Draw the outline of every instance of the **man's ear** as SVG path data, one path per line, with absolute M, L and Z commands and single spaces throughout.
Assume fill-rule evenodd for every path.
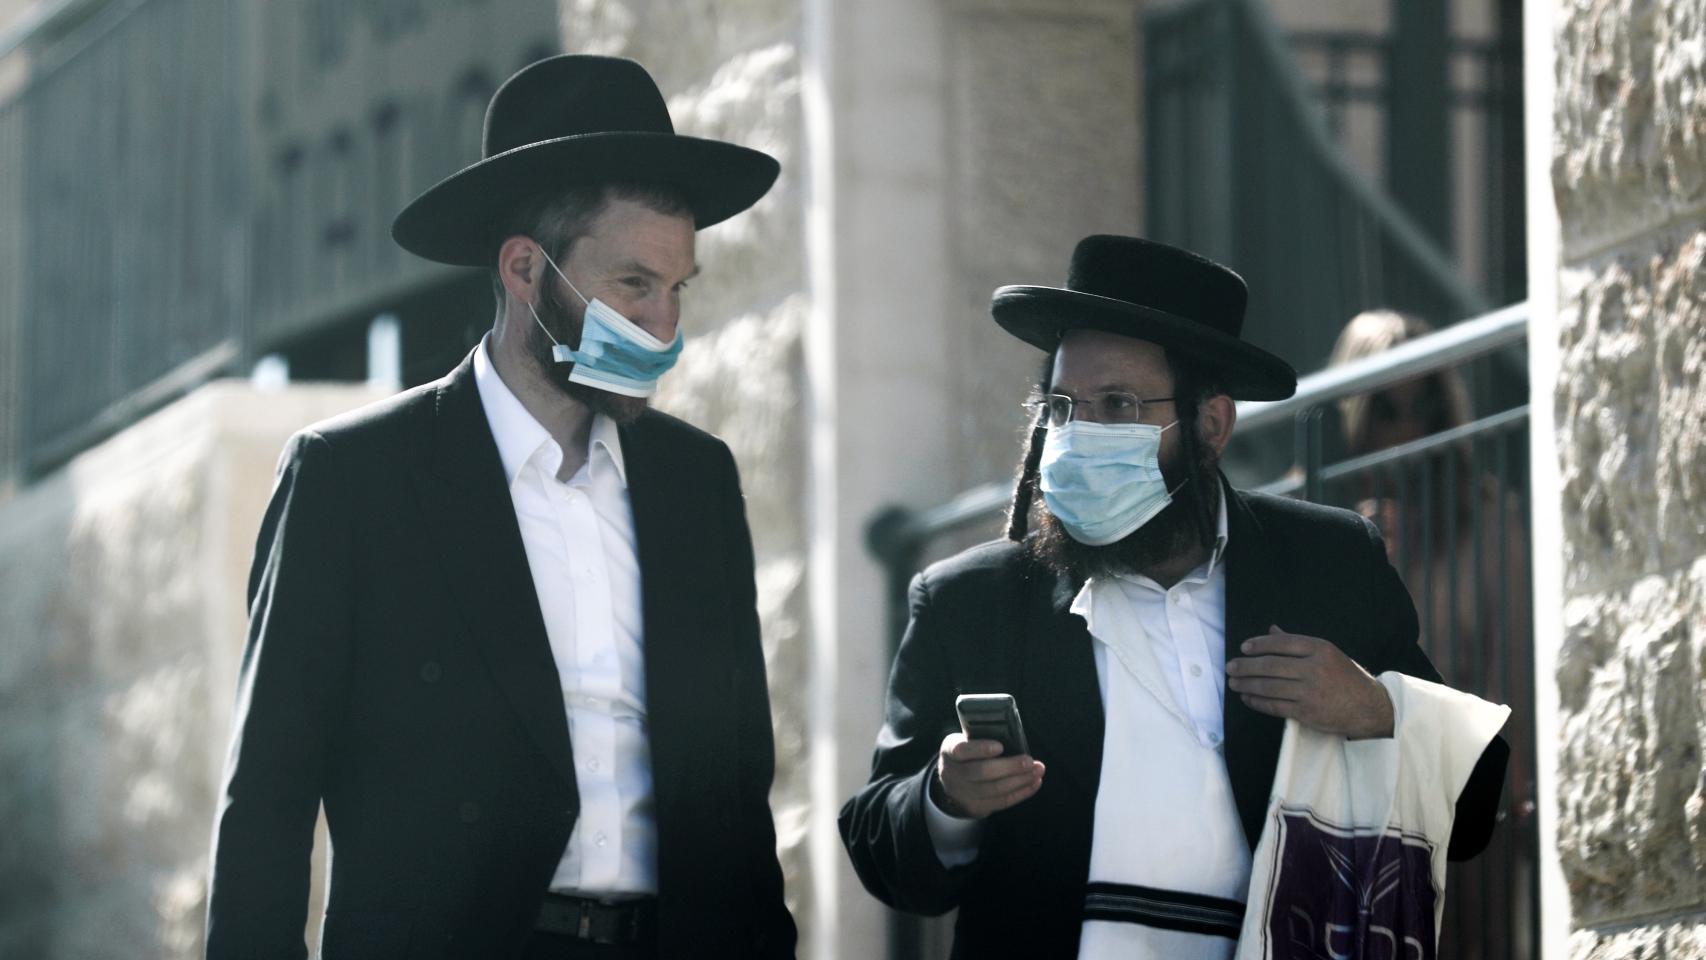
M 508 295 L 523 303 L 531 303 L 535 297 L 538 281 L 544 271 L 543 256 L 534 240 L 522 235 L 508 237 L 500 248 L 496 267 Z
M 1236 417 L 1236 405 L 1229 395 L 1221 393 L 1203 399 L 1198 405 L 1197 416 L 1199 435 L 1202 441 L 1212 447 L 1217 455 L 1223 453 L 1231 437 Z

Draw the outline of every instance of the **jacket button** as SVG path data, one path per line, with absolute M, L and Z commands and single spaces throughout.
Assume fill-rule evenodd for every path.
M 422 681 L 428 683 L 435 683 L 442 677 L 442 668 L 437 662 L 431 661 L 427 661 L 422 664 L 419 671 L 419 675 Z
M 470 824 L 474 823 L 480 819 L 481 813 L 479 805 L 472 801 L 464 801 L 460 806 L 458 812 L 459 819 L 466 824 Z

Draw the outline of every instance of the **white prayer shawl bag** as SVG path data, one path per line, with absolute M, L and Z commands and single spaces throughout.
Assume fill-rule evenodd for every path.
M 1445 890 L 1446 856 L 1457 800 L 1481 754 L 1505 722 L 1511 710 L 1442 685 L 1391 672 L 1380 675 L 1394 707 L 1394 738 L 1354 741 L 1309 730 L 1293 720 L 1287 722 L 1264 828 L 1255 855 L 1237 960 L 1435 960 Z

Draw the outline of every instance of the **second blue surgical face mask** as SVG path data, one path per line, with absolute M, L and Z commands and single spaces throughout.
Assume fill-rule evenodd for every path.
M 1178 422 L 1162 427 L 1146 424 L 1108 424 L 1075 420 L 1048 430 L 1040 462 L 1040 485 L 1047 508 L 1075 540 L 1094 547 L 1111 544 L 1134 532 L 1163 510 L 1172 500 L 1159 464 L 1160 435 Z
M 536 322 L 553 342 L 553 359 L 559 363 L 574 363 L 568 380 L 610 392 L 633 397 L 649 397 L 655 392 L 658 379 L 676 363 L 683 345 L 683 337 L 678 329 L 672 342 L 661 342 L 598 298 L 586 299 L 542 248 L 538 248 L 542 257 L 585 305 L 579 350 L 560 344 L 542 322 L 530 302 L 528 307 Z

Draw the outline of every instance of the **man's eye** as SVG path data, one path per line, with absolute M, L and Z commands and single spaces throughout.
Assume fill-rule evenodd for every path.
M 1136 403 L 1135 398 L 1120 394 L 1109 394 L 1104 396 L 1103 402 L 1106 409 L 1117 411 L 1130 410 Z
M 630 289 L 643 290 L 648 287 L 648 282 L 643 278 L 635 276 L 624 277 L 621 282 Z

